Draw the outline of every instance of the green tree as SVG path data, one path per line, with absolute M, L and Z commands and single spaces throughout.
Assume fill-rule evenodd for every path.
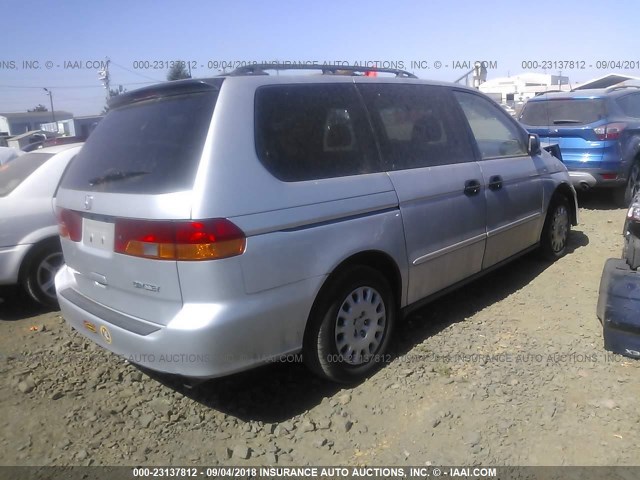
M 114 97 L 126 92 L 127 90 L 121 85 L 119 85 L 117 89 L 109 89 L 108 97 L 108 101 L 109 100 Z M 109 110 L 108 104 L 107 106 L 106 104 L 101 113 L 102 115 L 106 114 Z
M 169 71 L 167 75 L 167 80 L 170 81 L 182 79 L 187 79 L 192 77 L 186 67 L 186 63 L 182 61 L 176 61 L 173 65 Z
M 47 112 L 48 110 L 49 109 L 45 106 L 41 104 L 38 104 L 37 106 L 32 109 L 29 109 L 26 111 L 31 112 Z

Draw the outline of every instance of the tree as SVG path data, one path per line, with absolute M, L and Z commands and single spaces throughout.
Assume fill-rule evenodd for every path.
M 38 104 L 37 106 L 32 109 L 28 109 L 27 112 L 47 112 L 48 110 L 49 109 L 45 106 L 41 104 Z
M 113 98 L 114 97 L 126 92 L 127 90 L 121 85 L 119 85 L 117 89 L 109 89 L 108 97 L 107 100 L 109 100 Z M 101 113 L 102 115 L 106 114 L 109 110 L 108 104 L 107 106 L 106 104 Z
M 176 61 L 173 65 L 169 71 L 167 75 L 167 80 L 170 81 L 182 79 L 187 79 L 192 77 L 187 69 L 185 62 L 181 61 Z

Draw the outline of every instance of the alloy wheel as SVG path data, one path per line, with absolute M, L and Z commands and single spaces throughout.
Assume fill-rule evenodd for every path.
M 61 252 L 53 252 L 44 257 L 37 267 L 36 276 L 36 283 L 39 290 L 49 298 L 55 300 L 56 296 L 54 280 L 57 272 L 62 266 L 65 261 Z

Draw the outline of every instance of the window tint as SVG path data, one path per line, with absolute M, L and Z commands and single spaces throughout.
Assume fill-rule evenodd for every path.
M 215 92 L 173 96 L 136 103 L 111 110 L 95 129 L 63 178 L 61 188 L 122 193 L 141 193 L 145 194 L 168 193 L 192 188 L 217 96 Z
M 379 170 L 374 140 L 367 124 L 366 117 L 353 84 L 324 85 L 281 85 L 260 87 L 256 93 L 256 148 L 260 161 L 277 178 L 286 181 L 297 181 L 371 173 Z
M 564 125 L 580 125 L 592 123 L 606 117 L 605 104 L 603 99 L 577 99 L 565 99 L 541 101 L 531 101 L 526 103 L 521 115 L 520 120 L 523 124 L 533 126 Z
M 502 109 L 481 96 L 456 90 L 455 95 L 468 121 L 483 159 L 498 157 L 528 155 L 523 134 Z
M 28 153 L 19 157 L 4 165 L 0 166 L 0 197 L 6 196 L 10 193 L 38 168 L 54 155 L 47 153 Z
M 474 160 L 472 149 L 463 130 L 459 128 L 448 92 L 441 88 L 424 85 L 361 84 L 357 86 L 361 91 L 378 137 L 385 162 L 390 170 L 408 169 L 469 161 Z
M 636 118 L 640 118 L 640 94 L 634 94 L 632 95 L 627 95 L 616 100 L 623 111 L 625 115 Z

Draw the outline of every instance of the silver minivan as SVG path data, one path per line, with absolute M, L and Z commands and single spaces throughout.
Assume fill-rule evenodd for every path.
M 391 334 L 400 316 L 437 295 L 537 247 L 552 259 L 565 254 L 570 226 L 578 223 L 576 198 L 566 168 L 493 101 L 473 89 L 421 80 L 406 72 L 380 69 L 374 78 L 355 67 L 324 68 L 323 74 L 268 74 L 276 65 L 246 67 L 224 76 L 170 82 L 122 94 L 112 100 L 109 111 L 64 176 L 56 198 L 65 264 L 55 279 L 62 315 L 77 331 L 132 362 L 159 371 L 202 379 L 230 374 L 300 353 L 311 370 L 332 380 L 348 382 L 365 377 L 384 361 Z

